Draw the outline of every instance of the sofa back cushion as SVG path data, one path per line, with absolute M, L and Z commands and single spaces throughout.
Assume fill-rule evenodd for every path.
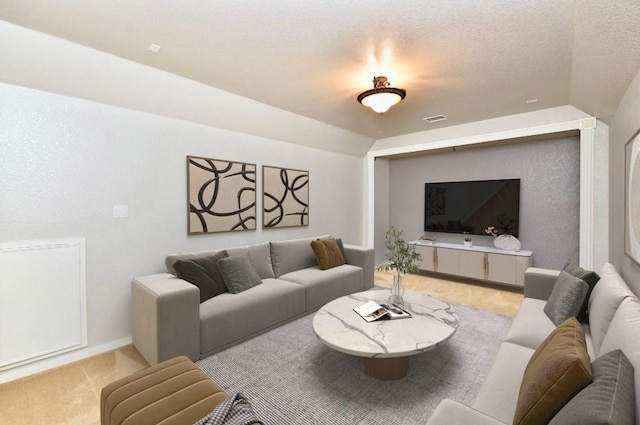
M 628 297 L 621 303 L 612 320 L 601 347 L 601 353 L 605 354 L 619 349 L 624 353 L 631 363 L 635 370 L 634 374 L 635 380 L 634 384 L 636 397 L 640 394 L 640 337 L 640 301 L 634 297 Z M 635 410 L 636 419 L 640 421 L 640 403 L 636 403 Z
M 318 237 L 270 242 L 271 260 L 275 277 L 279 277 L 287 273 L 318 265 L 315 255 L 311 247 L 311 241 L 318 239 L 324 239 L 330 236 L 328 235 Z
M 596 356 L 600 355 L 600 348 L 616 310 L 625 298 L 634 296 L 632 292 L 612 264 L 606 263 L 602 268 L 599 274 L 600 280 L 593 290 L 590 297 L 588 309 L 589 325 L 591 332 L 593 345 Z
M 262 279 L 273 278 L 275 277 L 271 262 L 270 247 L 269 241 L 268 242 L 227 249 L 229 256 L 242 255 L 247 255 L 253 267 L 260 277 Z

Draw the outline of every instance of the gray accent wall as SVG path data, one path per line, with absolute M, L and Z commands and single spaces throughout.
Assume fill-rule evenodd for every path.
M 520 219 L 520 238 L 523 249 L 534 251 L 533 265 L 537 267 L 559 269 L 568 259 L 577 262 L 579 257 L 580 149 L 578 136 L 523 141 L 453 149 L 412 157 L 389 160 L 389 223 L 402 230 L 405 240 L 416 239 L 425 233 L 423 229 L 424 201 L 424 182 L 432 182 L 521 178 Z M 462 243 L 464 236 L 444 233 L 428 233 L 442 242 Z M 492 246 L 493 238 L 488 236 L 473 236 L 474 244 Z

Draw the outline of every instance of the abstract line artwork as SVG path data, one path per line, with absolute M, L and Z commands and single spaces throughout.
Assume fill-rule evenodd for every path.
M 188 234 L 194 234 L 233 231 L 256 230 L 256 165 L 243 163 L 188 156 L 187 160 L 188 180 Z
M 263 166 L 263 228 L 270 228 L 301 226 L 307 226 L 309 222 L 309 171 Z

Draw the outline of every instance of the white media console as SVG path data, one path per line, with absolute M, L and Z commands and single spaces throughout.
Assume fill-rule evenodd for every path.
M 408 243 L 415 245 L 422 258 L 420 269 L 426 271 L 435 272 L 523 287 L 525 270 L 532 265 L 533 252 L 524 250 L 512 251 L 504 251 L 493 247 L 479 246 L 467 247 L 459 244 L 439 242 L 428 242 L 419 240 Z

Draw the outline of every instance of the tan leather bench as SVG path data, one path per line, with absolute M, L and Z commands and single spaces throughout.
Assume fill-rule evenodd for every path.
M 211 412 L 217 405 L 228 397 L 224 391 L 186 357 L 180 356 L 166 361 L 140 371 L 112 383 L 103 388 L 101 394 L 101 425 L 145 425 L 149 424 L 176 425 L 193 424 Z

